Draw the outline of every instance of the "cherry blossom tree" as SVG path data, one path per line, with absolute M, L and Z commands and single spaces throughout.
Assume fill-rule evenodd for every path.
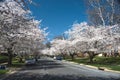
M 1 43 L 8 52 L 9 54 L 8 53 L 9 58 L 8 63 L 9 65 L 13 64 L 11 63 L 12 59 L 12 56 L 13 50 L 12 50 L 14 45 L 16 42 L 18 38 L 19 33 L 18 30 L 21 26 L 23 26 L 26 20 L 24 17 L 25 14 L 27 14 L 25 10 L 21 8 L 19 4 L 12 0 L 6 0 L 2 2 L 0 2 L 1 6 L 0 7 L 0 15 L 1 13 L 0 18 L 0 24 L 1 22 L 0 27 L 0 31 L 1 39 L 0 37 Z
M 30 11 L 24 9 L 21 5 L 21 4 L 13 0 L 6 0 L 2 2 L 0 2 L 0 44 L 3 45 L 3 46 L 8 53 L 9 61 L 8 59 L 8 64 L 11 65 L 12 63 L 12 57 L 15 47 L 16 47 L 15 53 L 21 51 L 17 49 L 17 44 L 18 46 L 21 42 L 22 44 L 22 45 L 18 47 L 25 48 L 25 51 L 30 51 L 30 54 L 33 50 L 34 52 L 32 53 L 37 53 L 38 55 L 39 49 L 43 46 L 41 46 L 43 41 L 44 41 L 47 34 L 46 34 L 44 29 L 40 29 L 39 27 L 40 21 L 39 21 L 32 19 L 33 18 L 29 15 L 30 13 Z
M 68 42 L 65 40 L 57 39 L 55 39 L 51 41 L 52 46 L 51 44 L 51 46 L 55 48 L 57 52 L 55 53 L 62 54 L 63 55 L 65 51 L 65 49 L 68 45 Z
M 25 32 L 23 36 L 23 33 L 22 36 L 18 41 L 18 44 L 14 45 L 17 46 L 15 48 L 17 49 L 20 48 L 18 49 L 25 48 L 20 51 L 21 52 L 25 52 L 29 54 L 30 56 L 30 54 L 33 55 L 37 62 L 37 60 L 41 51 L 41 49 L 45 48 L 44 47 L 44 44 L 43 43 L 46 39 L 47 33 L 44 31 L 47 29 L 40 29 L 39 27 L 40 21 L 34 20 L 30 21 L 30 24 L 28 26 L 30 27 L 27 29 L 25 29 L 21 31 L 22 32 L 22 31 Z M 18 51 L 19 53 L 19 50 L 15 50 Z M 21 47 L 20 45 L 21 43 Z M 21 55 L 20 53 L 19 55 Z
M 55 55 L 61 55 L 64 59 L 66 55 L 70 55 L 72 59 L 74 59 L 74 55 L 76 55 L 76 48 L 73 46 L 74 44 L 72 41 L 63 39 L 53 39 L 51 42 L 51 48 L 49 49 L 50 51 L 51 52 Z

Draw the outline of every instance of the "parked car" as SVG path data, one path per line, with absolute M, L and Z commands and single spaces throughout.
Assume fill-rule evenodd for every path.
M 0 65 L 0 70 L 5 70 L 6 69 L 6 65 Z
M 25 62 L 26 65 L 34 65 L 36 63 L 35 59 L 26 59 Z
M 54 56 L 54 58 L 52 59 L 56 60 L 60 60 L 64 59 L 60 56 Z

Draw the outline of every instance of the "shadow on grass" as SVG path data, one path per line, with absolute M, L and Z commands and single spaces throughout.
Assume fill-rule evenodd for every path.
M 68 75 L 55 75 L 41 74 L 27 73 L 23 73 L 19 74 L 14 74 L 7 77 L 2 80 L 120 80 L 120 77 L 119 79 L 117 78 L 109 78 L 111 77 L 107 78 L 95 77 L 88 77 L 82 76 Z

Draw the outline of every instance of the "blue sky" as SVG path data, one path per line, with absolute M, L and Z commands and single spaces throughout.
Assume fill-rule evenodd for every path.
M 36 3 L 38 3 L 36 4 L 40 6 L 30 6 L 30 10 L 31 10 L 34 17 L 39 20 L 42 20 L 41 28 L 48 27 L 48 30 L 47 31 L 51 33 L 47 36 L 51 39 L 55 37 L 53 36 L 59 35 L 63 34 L 62 33 L 72 27 L 70 26 L 75 22 L 80 22 L 87 21 L 87 17 L 85 4 L 83 0 L 32 0 Z

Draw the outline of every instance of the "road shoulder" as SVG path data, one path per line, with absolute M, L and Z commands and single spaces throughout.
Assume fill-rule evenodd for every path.
M 99 67 L 94 66 L 89 65 L 81 64 L 74 62 L 63 60 L 61 61 L 69 63 L 74 64 L 75 64 L 88 67 L 89 68 L 100 70 Z M 105 67 L 100 67 L 101 68 L 105 69 L 101 71 L 113 72 L 116 73 L 120 73 L 120 71 L 111 70 Z

